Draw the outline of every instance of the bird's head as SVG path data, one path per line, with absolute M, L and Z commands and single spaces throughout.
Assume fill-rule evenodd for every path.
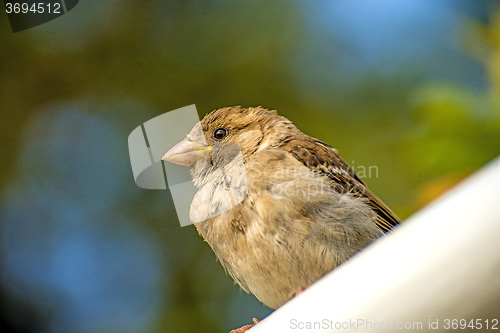
M 205 116 L 201 122 L 195 125 L 186 138 L 174 146 L 164 155 L 163 160 L 190 167 L 195 180 L 222 166 L 226 166 L 237 156 L 241 156 L 243 161 L 260 149 L 277 146 L 282 140 L 282 133 L 287 133 L 291 130 L 296 130 L 295 126 L 287 119 L 278 115 L 277 112 L 258 107 L 253 108 L 227 107 L 216 110 Z M 283 131 L 286 127 L 287 131 Z

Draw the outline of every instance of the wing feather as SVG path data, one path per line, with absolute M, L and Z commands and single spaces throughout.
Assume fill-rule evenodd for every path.
M 282 148 L 292 154 L 295 158 L 308 167 L 329 177 L 332 181 L 332 185 L 338 192 L 347 193 L 349 192 L 356 196 L 366 198 L 377 215 L 376 223 L 385 233 L 401 222 L 398 218 L 385 203 L 369 190 L 366 185 L 353 170 L 340 156 L 331 146 L 315 138 L 305 135 L 297 139 L 298 138 L 290 138 L 284 141 Z

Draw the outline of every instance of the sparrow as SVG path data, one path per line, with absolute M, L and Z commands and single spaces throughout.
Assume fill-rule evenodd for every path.
M 303 133 L 286 118 L 274 111 L 259 107 L 235 107 L 218 108 L 203 118 L 184 139 L 165 154 L 163 160 L 189 167 L 197 192 L 190 206 L 190 217 L 199 233 L 210 246 L 227 272 L 243 290 L 254 295 L 266 306 L 276 309 L 289 300 L 297 292 L 308 286 L 335 268 L 398 224 L 399 219 L 367 186 L 331 146 L 320 140 Z

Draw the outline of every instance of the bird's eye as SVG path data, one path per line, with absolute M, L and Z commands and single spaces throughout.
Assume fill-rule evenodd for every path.
M 228 132 L 225 128 L 219 128 L 215 130 L 213 135 L 215 139 L 216 139 L 220 140 L 227 136 Z

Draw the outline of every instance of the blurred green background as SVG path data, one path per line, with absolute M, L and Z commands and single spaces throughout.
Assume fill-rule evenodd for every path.
M 301 130 L 334 146 L 372 188 L 402 218 L 409 216 L 500 153 L 500 9 L 494 0 L 351 0 L 273 1 L 177 0 L 171 1 L 85 0 L 64 16 L 38 27 L 12 34 L 6 14 L 0 14 L 0 139 L 0 318 L 3 332 L 225 332 L 272 312 L 235 286 L 192 226 L 180 228 L 169 191 L 143 190 L 134 184 L 127 147 L 127 135 L 143 122 L 165 112 L 195 103 L 201 116 L 218 107 L 235 105 L 271 107 L 292 120 Z

